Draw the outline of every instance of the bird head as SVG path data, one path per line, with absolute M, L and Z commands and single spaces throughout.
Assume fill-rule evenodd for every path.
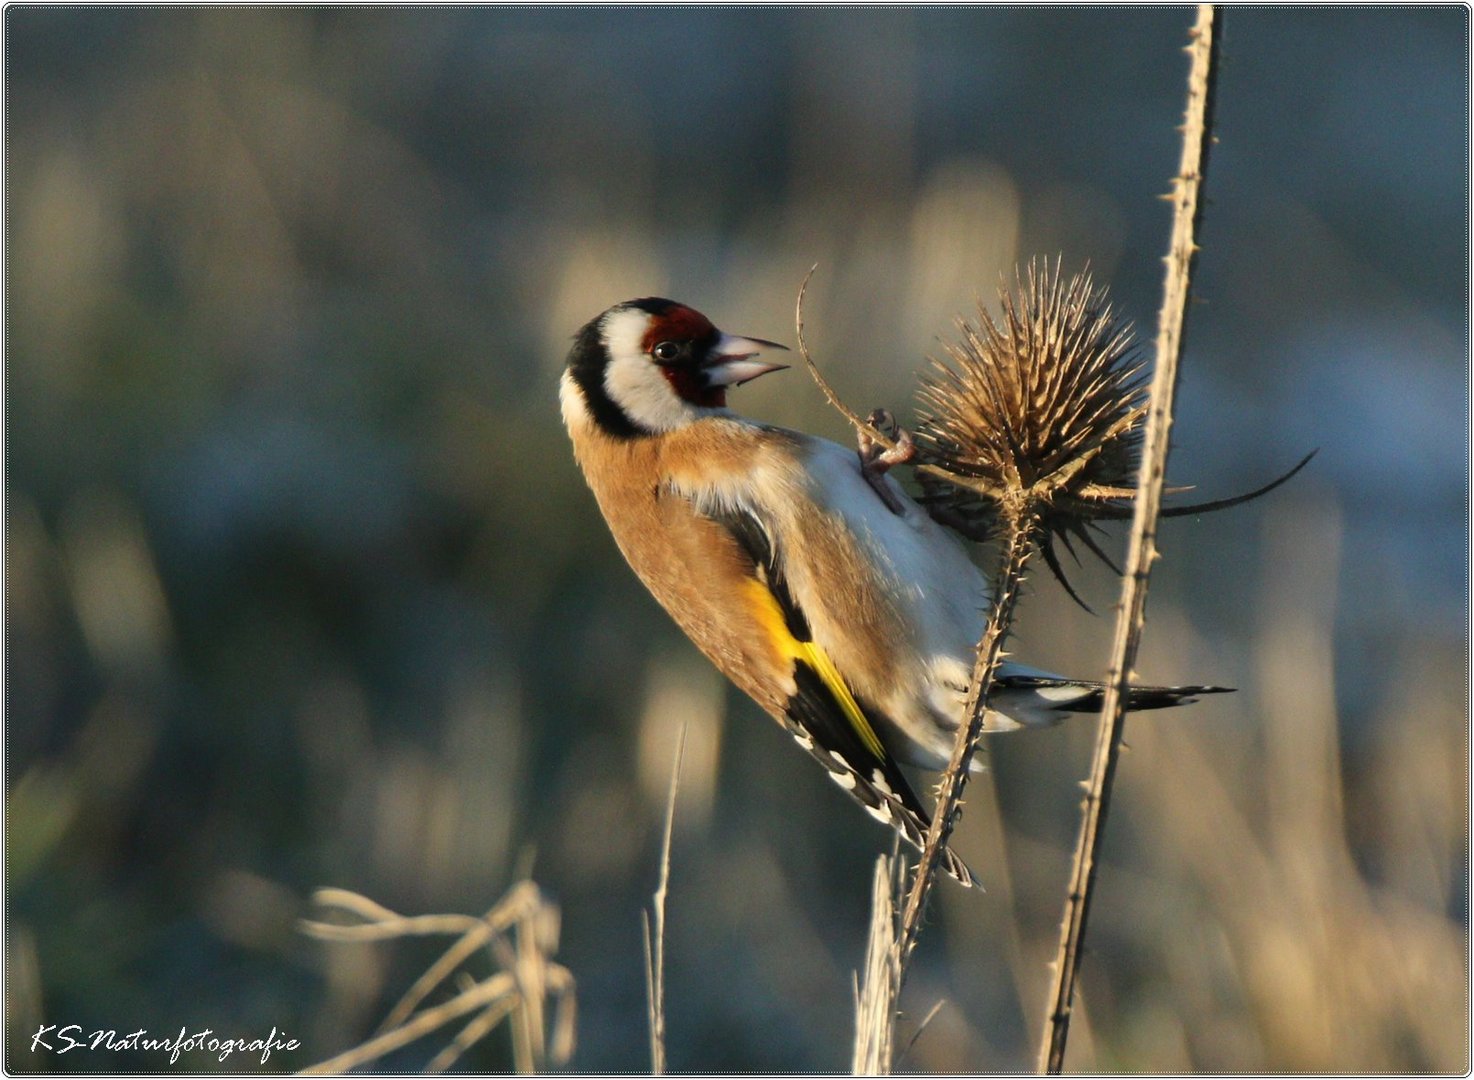
M 578 333 L 568 361 L 568 375 L 578 387 L 595 419 L 608 430 L 623 437 L 671 431 L 726 407 L 726 390 L 787 366 L 756 359 L 762 351 L 787 348 L 771 341 L 727 334 L 715 327 L 708 318 L 688 306 L 662 298 L 643 298 L 614 306 L 590 322 Z

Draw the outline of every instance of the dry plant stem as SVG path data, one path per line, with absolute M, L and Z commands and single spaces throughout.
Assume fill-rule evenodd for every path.
M 660 869 L 657 887 L 653 895 L 654 928 L 653 934 L 649 912 L 644 913 L 644 931 L 648 1016 L 651 1045 L 652 1075 L 663 1075 L 665 1071 L 665 1028 L 663 967 L 666 900 L 668 890 L 673 824 L 687 729 L 683 723 L 675 752 L 666 810 Z
M 1080 960 L 1113 778 L 1121 747 L 1125 699 L 1142 629 L 1150 566 L 1157 555 L 1154 543 L 1167 461 L 1172 407 L 1192 268 L 1197 248 L 1193 240 L 1200 213 L 1200 194 L 1211 132 L 1212 75 L 1217 43 L 1214 5 L 1199 5 L 1189 52 L 1192 57 L 1181 164 L 1171 197 L 1175 210 L 1156 345 L 1156 366 L 1151 386 L 1136 502 L 1108 679 L 1062 925 L 1048 1015 L 1039 1058 L 1039 1071 L 1057 1075 L 1062 1069 Z
M 485 1023 L 479 1018 L 457 1037 L 455 1057 L 519 1004 L 515 998 L 516 980 L 507 972 L 498 972 L 440 1005 L 417 1014 L 407 1023 L 372 1039 L 344 1053 L 301 1071 L 298 1075 L 339 1075 L 359 1066 L 379 1059 L 460 1017 L 485 1007 Z M 553 969 L 547 985 L 556 992 L 564 993 L 573 987 L 565 969 Z M 446 1060 L 446 1051 L 442 1051 L 426 1071 L 435 1072 L 455 1059 Z M 566 1043 L 566 1037 L 559 1036 L 560 1042 Z
M 883 992 L 867 959 L 866 991 L 856 1015 L 871 1018 L 884 1008 L 885 1034 L 857 1032 L 856 1072 L 888 1075 L 891 1071 L 897 1006 L 939 861 L 960 811 L 962 794 L 969 776 L 969 766 L 982 733 L 987 697 L 1003 651 L 1002 646 L 1011 624 L 1032 543 L 1037 510 L 1032 501 L 1026 500 L 1005 506 L 1003 547 L 1000 555 L 996 598 L 978 648 L 978 658 L 967 704 L 967 720 L 960 726 L 948 766 L 939 783 L 933 815 L 889 950 Z M 878 936 L 875 927 L 883 907 L 888 919 L 892 909 L 889 893 L 881 897 L 878 872 L 872 919 L 872 948 Z
M 567 969 L 549 960 L 558 938 L 557 911 L 546 903 L 532 881 L 522 881 L 480 920 L 460 915 L 405 917 L 355 893 L 339 889 L 318 890 L 315 901 L 366 921 L 352 926 L 305 921 L 302 928 L 315 937 L 338 941 L 386 940 L 410 935 L 453 934 L 459 938 L 412 986 L 371 1040 L 306 1071 L 339 1072 L 374 1061 L 470 1013 L 478 1014 L 425 1066 L 428 1072 L 444 1071 L 505 1018 L 510 1018 L 515 1066 L 522 1072 L 540 1071 L 549 1060 L 565 1063 L 573 1051 L 574 981 Z M 461 971 L 463 986 L 451 1000 L 416 1013 L 419 1005 L 481 947 L 487 947 L 502 970 L 478 983 Z M 545 1034 L 546 1001 L 551 994 L 557 1007 L 551 1052 Z M 513 942 L 504 936 L 514 930 Z
M 514 961 L 510 968 L 515 978 L 522 1007 L 513 1010 L 511 1017 L 514 1066 L 520 1075 L 531 1075 L 544 1070 L 546 1051 L 543 1007 L 547 990 L 546 967 L 530 932 L 518 933 Z
M 892 967 L 896 923 L 891 858 L 882 854 L 877 861 L 873 882 L 871 922 L 868 935 L 863 980 L 856 1001 L 856 1037 L 852 1061 L 852 1074 L 860 1076 L 885 1075 L 890 1074 L 893 1056 L 893 1019 L 896 1013 Z
M 472 1019 L 455 1037 L 450 1044 L 435 1055 L 426 1065 L 424 1071 L 428 1074 L 441 1074 L 478 1042 L 489 1034 L 516 1006 L 516 999 L 509 996 L 493 1003 L 480 1014 Z
M 479 949 L 533 911 L 539 902 L 535 886 L 524 880 L 481 919 L 457 915 L 405 917 L 349 890 L 326 888 L 315 891 L 314 901 L 321 906 L 339 908 L 373 921 L 359 926 L 344 926 L 303 920 L 303 929 L 314 936 L 328 940 L 383 940 L 408 935 L 463 934 L 411 987 L 380 1024 L 376 1034 L 381 1034 L 399 1026 L 411 1015 L 428 994 Z
M 511 994 L 515 986 L 512 976 L 500 971 L 467 992 L 463 993 L 441 1005 L 418 1014 L 408 1023 L 374 1038 L 344 1053 L 302 1071 L 301 1075 L 331 1075 L 344 1073 L 357 1066 L 380 1058 L 412 1042 L 452 1020 L 487 1006 Z
M 1005 506 L 1003 516 L 1003 542 L 996 579 L 996 597 L 981 640 L 966 707 L 966 719 L 959 728 L 950 761 L 939 782 L 933 816 L 905 903 L 895 946 L 896 969 L 893 975 L 897 999 L 919 930 L 927 898 L 939 861 L 960 810 L 961 797 L 969 775 L 969 767 L 982 733 L 987 698 L 1003 652 L 1003 643 L 1010 628 L 1032 542 L 1037 509 L 1030 501 Z

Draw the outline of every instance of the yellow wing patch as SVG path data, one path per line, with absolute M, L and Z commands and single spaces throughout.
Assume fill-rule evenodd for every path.
M 885 752 L 881 743 L 829 655 L 817 643 L 799 641 L 790 631 L 778 601 L 762 581 L 753 578 L 746 585 L 748 600 L 761 626 L 785 658 L 803 661 L 814 671 L 831 694 L 867 749 L 880 759 L 884 759 Z

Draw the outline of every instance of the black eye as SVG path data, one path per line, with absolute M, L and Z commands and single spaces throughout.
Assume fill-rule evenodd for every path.
M 680 355 L 682 350 L 676 342 L 670 341 L 658 343 L 652 350 L 652 354 L 655 359 L 662 362 L 670 362 L 676 360 Z

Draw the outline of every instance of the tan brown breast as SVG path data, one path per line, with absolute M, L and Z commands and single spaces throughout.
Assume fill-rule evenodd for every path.
M 795 689 L 790 663 L 762 628 L 751 607 L 752 560 L 727 530 L 697 512 L 690 500 L 671 490 L 670 481 L 689 471 L 690 462 L 701 460 L 705 469 L 741 471 L 752 466 L 754 455 L 761 452 L 741 426 L 701 422 L 653 439 L 614 439 L 589 422 L 574 418 L 568 423 L 576 457 L 620 550 L 646 587 L 702 652 L 741 689 L 777 718 Z

